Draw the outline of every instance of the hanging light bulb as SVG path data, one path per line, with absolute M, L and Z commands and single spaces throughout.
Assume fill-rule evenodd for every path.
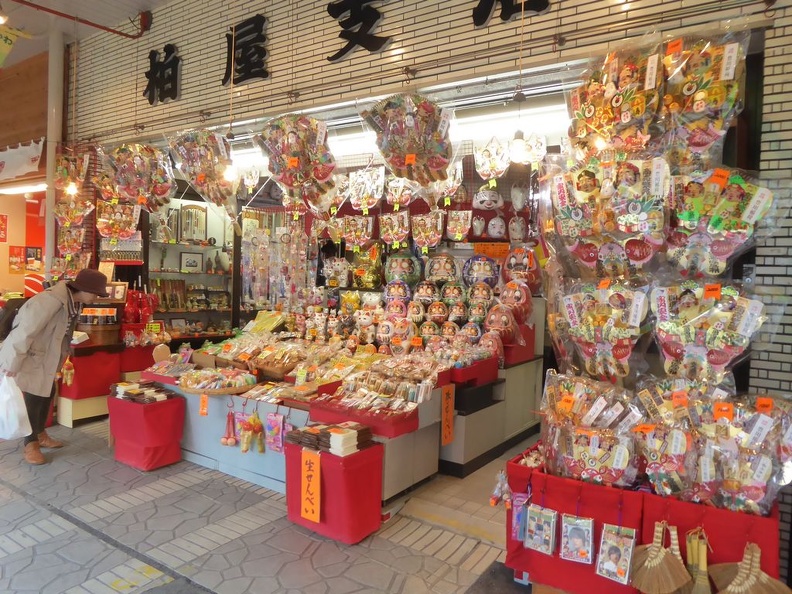
M 3 9 L 2 4 L 0 4 L 0 25 L 4 25 L 8 22 L 9 18 L 5 13 Z
M 64 190 L 65 194 L 69 195 L 70 196 L 75 196 L 78 194 L 79 190 L 77 185 L 74 181 L 70 181 L 67 185 Z
M 517 130 L 511 143 L 510 148 L 510 155 L 512 163 L 518 163 L 527 164 L 529 161 L 529 157 L 523 132 L 521 130 Z
M 236 167 L 233 163 L 229 163 L 225 168 L 223 175 L 224 179 L 229 182 L 232 183 L 237 180 L 238 176 L 238 172 Z

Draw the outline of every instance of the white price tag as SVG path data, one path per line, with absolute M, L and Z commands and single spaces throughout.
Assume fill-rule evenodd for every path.
M 606 399 L 602 396 L 599 396 L 586 414 L 581 420 L 581 424 L 584 426 L 592 426 L 594 422 L 606 407 L 607 403 Z
M 751 448 L 761 445 L 773 427 L 773 419 L 767 415 L 760 414 L 755 417 L 754 425 L 748 437 L 748 447 Z
M 646 90 L 654 89 L 657 81 L 657 71 L 659 60 L 659 54 L 654 54 L 649 57 L 647 61 L 646 74 L 644 88 Z
M 669 453 L 672 455 L 681 455 L 685 453 L 687 448 L 687 441 L 684 433 L 680 430 L 671 430 L 669 437 Z
M 666 193 L 666 185 L 668 169 L 665 160 L 661 158 L 654 158 L 652 161 L 651 176 L 651 190 L 652 196 L 664 198 Z
M 713 459 L 704 455 L 699 458 L 699 481 L 703 483 L 711 482 L 715 476 L 715 467 Z
M 622 470 L 627 468 L 629 461 L 629 451 L 624 445 L 618 445 L 613 448 L 612 452 L 613 456 L 611 462 L 611 467 L 618 470 Z
M 753 197 L 750 201 L 742 216 L 742 221 L 751 224 L 755 224 L 766 212 L 773 198 L 773 192 L 767 188 L 759 187 Z
M 658 322 L 664 322 L 670 320 L 670 310 L 667 289 L 661 287 L 654 290 L 652 294 L 652 297 L 654 301 L 654 311 Z
M 563 298 L 565 314 L 568 321 L 571 327 L 577 327 L 580 323 L 575 306 L 574 300 L 572 296 L 564 296 Z
M 633 327 L 639 327 L 644 316 L 645 312 L 645 305 L 646 297 L 644 293 L 640 291 L 634 291 L 632 297 L 632 305 L 628 322 Z
M 441 115 L 440 120 L 438 128 L 438 132 L 441 138 L 444 137 L 447 131 L 450 124 L 451 116 L 451 112 L 447 109 L 441 109 Z
M 753 467 L 754 471 L 753 476 L 754 481 L 761 483 L 766 483 L 770 478 L 772 474 L 772 461 L 766 456 L 762 455 L 754 462 Z
M 327 124 L 323 121 L 319 121 L 317 127 L 316 148 L 318 148 L 325 143 L 327 135 Z
M 733 80 L 734 78 L 737 65 L 739 53 L 739 43 L 732 43 L 725 46 L 724 49 L 723 58 L 720 75 L 720 80 L 724 81 Z
M 594 435 L 590 437 L 589 454 L 593 457 L 597 456 L 599 449 L 600 439 L 598 435 Z

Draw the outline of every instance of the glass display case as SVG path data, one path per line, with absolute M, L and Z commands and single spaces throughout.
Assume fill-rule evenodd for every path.
M 205 203 L 197 203 L 185 200 L 172 200 L 162 212 L 150 215 L 147 267 L 147 283 L 149 291 L 157 296 L 159 302 L 154 318 L 164 323 L 166 329 L 174 339 L 218 337 L 230 334 L 232 326 L 233 288 L 233 231 L 226 216 Z

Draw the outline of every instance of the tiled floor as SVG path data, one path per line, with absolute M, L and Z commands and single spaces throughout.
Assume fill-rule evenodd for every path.
M 201 590 L 223 594 L 248 593 L 324 594 L 370 592 L 417 594 L 422 592 L 463 593 L 494 560 L 502 558 L 503 510 L 486 505 L 497 474 L 506 456 L 463 481 L 440 476 L 412 494 L 404 509 L 377 533 L 355 546 L 341 545 L 288 522 L 284 496 L 221 473 L 184 462 L 146 474 L 115 462 L 107 443 L 107 422 L 99 422 L 74 430 L 56 426 L 51 433 L 69 444 L 65 449 L 47 453 L 53 463 L 35 468 L 23 463 L 20 442 L 0 442 L 0 593 L 141 593 L 178 580 Z

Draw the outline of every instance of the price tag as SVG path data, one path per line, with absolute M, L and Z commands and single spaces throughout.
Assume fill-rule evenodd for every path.
M 405 164 L 408 165 L 414 165 L 416 162 L 416 155 L 412 153 L 405 155 Z
M 415 347 L 419 347 L 423 346 L 423 340 L 421 336 L 413 336 L 411 340 L 411 345 Z
M 355 269 L 354 274 L 354 275 L 360 277 L 365 276 L 366 272 L 365 269 L 361 268 Z
M 715 169 L 709 179 L 709 183 L 718 185 L 722 190 L 726 186 L 729 180 L 729 171 L 724 169 Z
M 336 206 L 332 206 L 330 210 L 331 214 L 334 215 L 336 214 L 338 210 Z
M 295 168 L 299 166 L 299 158 L 297 157 L 292 157 L 288 159 L 288 167 L 291 168 Z
M 111 244 L 109 245 L 117 245 L 118 243 L 118 239 L 114 237 L 115 238 L 111 238 L 109 243 Z
M 652 424 L 639 424 L 631 430 L 636 433 L 641 433 L 648 434 L 652 433 L 656 429 L 656 425 Z
M 681 53 L 683 49 L 683 38 L 678 38 L 674 40 L 667 43 L 666 50 L 666 55 L 676 55 Z
M 318 524 L 320 520 L 321 500 L 321 459 L 318 452 L 303 447 L 301 456 L 300 511 L 301 517 Z
M 706 299 L 713 299 L 717 301 L 721 300 L 721 284 L 714 283 L 712 284 L 705 284 L 704 297 Z
M 444 199 L 444 206 L 448 207 L 451 206 L 451 198 L 450 196 L 446 196 Z
M 576 401 L 574 397 L 569 395 L 565 395 L 560 401 L 557 405 L 557 409 L 561 412 L 567 412 L 565 413 L 571 412 L 574 405 Z
M 296 386 L 300 386 L 304 384 L 306 382 L 307 378 L 307 370 L 305 369 L 301 369 L 301 370 L 297 372 L 295 379 L 295 384 Z
M 208 395 L 204 394 L 200 394 L 199 411 L 199 416 L 208 416 Z
M 113 205 L 117 205 L 118 203 L 118 198 L 112 198 L 110 202 L 112 206 Z
M 294 221 L 298 221 L 299 219 L 299 212 L 295 211 L 293 215 L 293 219 Z
M 766 397 L 757 397 L 756 400 L 755 407 L 758 413 L 771 413 L 774 407 L 774 402 L 772 398 Z
M 733 421 L 734 415 L 734 408 L 733 403 L 725 402 L 716 402 L 713 407 L 713 416 L 716 421 L 722 418 L 726 418 L 729 422 Z
M 338 287 L 339 283 L 337 279 L 336 278 L 332 278 L 328 280 L 328 286 L 332 288 Z
M 504 259 L 508 254 L 510 250 L 510 245 L 506 242 L 479 242 L 474 245 L 474 253 L 478 255 L 479 254 L 487 256 L 497 261 Z
M 233 349 L 233 345 L 231 343 L 227 343 L 223 345 L 222 350 L 223 353 L 227 353 L 231 351 Z
M 245 362 L 249 361 L 251 358 L 251 354 L 247 352 L 243 352 L 237 357 L 240 361 Z
M 173 245 L 177 244 L 175 239 L 169 239 L 168 242 L 169 243 Z
M 402 337 L 396 336 L 395 336 L 391 339 L 391 343 L 395 346 L 401 346 L 402 344 Z
M 362 213 L 364 216 L 368 216 L 369 212 L 369 210 L 368 208 L 364 208 L 362 209 Z
M 603 290 L 605 290 L 609 288 L 611 283 L 611 279 L 605 278 L 600 281 L 598 285 L 598 289 Z
M 145 329 L 148 332 L 152 332 L 157 333 L 161 332 L 162 328 L 162 323 L 160 322 L 150 322 L 146 324 Z
M 688 394 L 684 391 L 677 391 L 672 393 L 672 403 L 675 408 L 688 406 Z
M 398 202 L 393 205 L 393 211 L 396 212 L 400 210 L 400 205 Z

